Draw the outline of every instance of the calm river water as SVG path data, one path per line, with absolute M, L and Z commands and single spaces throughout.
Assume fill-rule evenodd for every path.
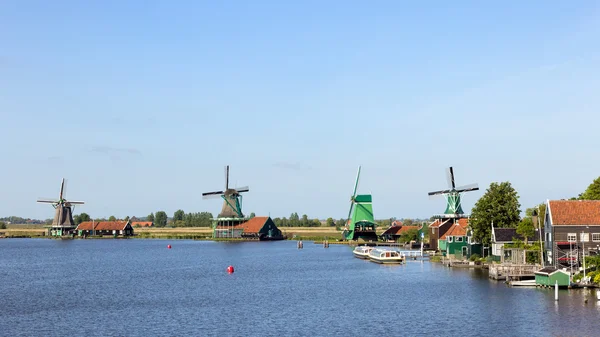
M 583 291 L 561 291 L 559 303 L 554 301 L 553 290 L 529 288 L 509 288 L 503 283 L 491 282 L 483 271 L 450 269 L 439 264 L 427 262 L 410 262 L 401 266 L 385 266 L 354 258 L 349 246 L 332 244 L 329 248 L 307 242 L 300 251 L 294 241 L 248 243 L 231 243 L 178 240 L 78 240 L 0 239 L 0 336 L 88 336 L 92 335 L 113 336 L 368 336 L 462 336 L 502 335 L 507 336 L 600 336 L 600 304 L 595 298 L 595 290 L 588 290 L 585 304 Z M 227 265 L 235 266 L 235 274 L 226 273 Z

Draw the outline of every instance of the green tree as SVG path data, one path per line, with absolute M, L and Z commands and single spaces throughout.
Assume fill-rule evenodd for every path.
M 309 226 L 309 220 L 307 215 L 303 213 L 302 218 L 300 222 L 300 226 L 307 227 L 305 226 Z
M 581 200 L 600 200 L 600 177 L 598 177 L 590 184 L 584 192 L 579 195 L 578 199 Z
M 155 226 L 160 227 L 165 227 L 167 224 L 167 216 L 166 212 L 162 211 L 159 211 L 155 213 Z
M 147 221 L 152 222 L 156 221 L 155 220 L 155 218 L 154 213 L 150 213 L 147 217 Z
M 413 219 L 403 219 L 402 222 L 403 226 L 412 226 L 414 222 Z
M 78 215 L 75 215 L 73 218 L 76 224 L 79 224 L 83 222 L 90 221 L 92 221 L 91 220 L 90 216 L 86 213 L 82 213 Z
M 326 226 L 330 227 L 334 227 L 335 225 L 335 220 L 334 222 L 333 218 L 329 217 L 330 218 L 327 218 L 326 222 Z
M 406 231 L 400 235 L 399 242 L 406 242 L 417 241 L 418 239 L 419 233 L 418 229 L 411 229 L 407 231 Z
M 318 219 L 311 219 L 313 220 L 309 221 L 308 226 L 311 227 L 320 227 L 321 225 L 321 221 Z
M 533 238 L 535 234 L 535 228 L 534 228 L 532 219 L 530 217 L 526 217 L 522 220 L 521 220 L 517 227 L 517 233 L 523 236 L 524 238 L 525 245 L 529 244 L 528 243 L 528 238 Z
M 116 221 L 117 220 L 116 217 L 111 215 L 108 219 L 108 221 Z
M 183 210 L 179 209 L 174 213 L 173 220 L 175 222 L 179 221 L 183 221 L 185 216 L 185 212 Z
M 6 229 L 7 227 L 6 223 L 4 222 L 0 222 L 0 229 Z
M 516 191 L 509 182 L 505 182 L 499 183 L 493 182 L 482 197 L 477 201 L 472 211 L 470 221 L 470 225 L 473 230 L 473 237 L 475 241 L 486 245 L 490 245 L 491 235 L 491 227 L 493 222 L 494 227 L 507 228 L 512 228 L 516 227 L 520 220 L 520 208 L 519 197 Z
M 251 212 L 249 216 L 249 218 L 254 218 L 255 217 L 255 213 L 253 212 Z
M 128 217 L 127 215 L 124 220 L 127 221 L 131 220 L 130 219 L 129 215 Z

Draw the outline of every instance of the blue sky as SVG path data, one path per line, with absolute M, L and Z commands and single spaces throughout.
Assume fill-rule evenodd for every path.
M 201 193 L 224 187 L 223 166 L 231 165 L 231 183 L 251 187 L 244 199 L 244 212 L 277 217 L 296 212 L 314 217 L 346 217 L 358 164 L 363 166 L 359 192 L 373 194 L 375 217 L 425 217 L 444 211 L 445 199 L 429 200 L 427 192 L 446 187 L 445 168 L 454 166 L 458 185 L 477 182 L 482 190 L 464 196 L 464 210 L 470 209 L 492 181 L 510 181 L 518 191 L 523 209 L 548 199 L 568 198 L 582 192 L 600 172 L 597 154 L 600 99 L 600 5 L 596 2 L 529 1 L 496 3 L 476 1 L 447 2 L 355 1 L 219 1 L 100 1 L 4 1 L 0 3 L 0 108 L 3 142 L 1 147 L 2 197 L 0 216 L 52 217 L 51 207 L 34 202 L 39 197 L 57 197 L 61 177 L 69 179 L 67 197 L 87 201 L 76 212 L 85 211 L 94 217 L 143 215 L 162 209 L 171 215 L 175 210 L 219 212 L 220 200 L 202 200 Z

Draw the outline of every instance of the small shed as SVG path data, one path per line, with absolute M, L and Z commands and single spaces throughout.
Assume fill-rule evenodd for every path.
M 538 271 L 534 272 L 535 276 L 536 285 L 545 286 L 554 286 L 558 282 L 559 287 L 568 287 L 570 284 L 570 273 L 566 271 L 552 267 L 546 267 Z

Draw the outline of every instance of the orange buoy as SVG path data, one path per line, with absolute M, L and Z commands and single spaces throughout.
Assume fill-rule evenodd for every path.
M 169 249 L 171 249 L 171 245 L 170 244 L 166 247 Z
M 227 267 L 227 272 L 229 273 L 233 273 L 234 271 L 234 267 L 230 265 L 230 266 Z

